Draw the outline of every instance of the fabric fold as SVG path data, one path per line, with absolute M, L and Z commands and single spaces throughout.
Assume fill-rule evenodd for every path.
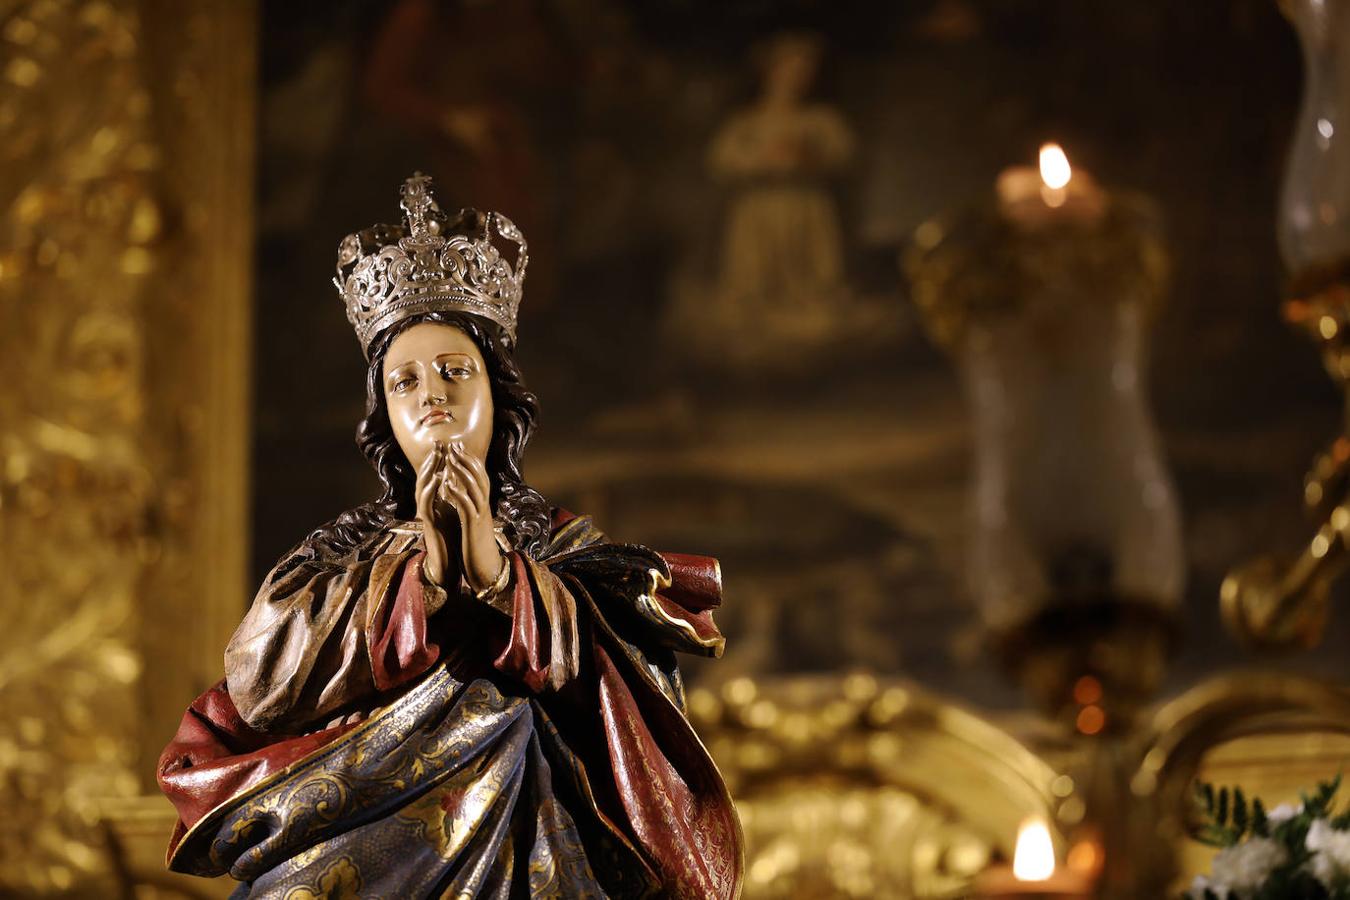
M 743 863 L 738 820 L 717 770 L 683 715 L 683 688 L 672 649 L 708 649 L 700 641 L 721 640 L 710 617 L 721 598 L 715 559 L 657 554 L 643 547 L 610 544 L 587 518 L 557 515 L 551 540 L 539 558 L 510 552 L 511 575 L 503 595 L 482 602 L 463 592 L 447 594 L 424 579 L 419 537 L 412 529 L 389 528 L 344 557 L 278 565 L 237 634 L 226 660 L 243 668 L 193 702 L 159 764 L 159 781 L 181 818 L 169 851 L 172 869 L 203 875 L 230 873 L 256 897 L 352 892 L 390 896 L 736 897 Z M 251 719 L 235 706 L 236 696 L 248 702 Z

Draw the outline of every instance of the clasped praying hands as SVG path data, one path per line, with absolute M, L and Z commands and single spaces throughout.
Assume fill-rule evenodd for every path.
M 422 527 L 427 555 L 424 564 L 425 577 L 432 583 L 444 585 L 447 576 L 450 547 L 458 544 L 460 569 L 469 587 L 479 595 L 500 582 L 508 562 L 498 542 L 490 503 L 491 483 L 483 463 L 466 452 L 459 441 L 448 444 L 437 441 L 419 468 L 415 492 L 418 519 Z

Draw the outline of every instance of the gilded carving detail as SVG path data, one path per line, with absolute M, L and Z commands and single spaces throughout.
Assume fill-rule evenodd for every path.
M 143 441 L 145 358 L 144 298 L 162 223 L 152 184 L 158 155 L 149 130 L 149 102 L 136 56 L 141 27 L 134 9 L 107 4 L 46 0 L 18 5 L 0 22 L 3 68 L 0 85 L 0 167 L 8 174 L 0 188 L 6 215 L 0 222 L 0 299 L 6 348 L 0 358 L 0 515 L 0 601 L 6 624 L 0 635 L 0 694 L 6 727 L 0 734 L 0 854 L 8 861 L 0 872 L 0 892 L 55 892 L 97 879 L 108 865 L 94 822 L 98 802 L 137 794 L 141 786 L 135 772 L 139 719 L 136 691 L 143 669 L 136 647 L 139 596 L 145 567 L 155 554 L 150 521 L 154 488 Z
M 996 853 L 1011 854 L 1010 841 L 1022 817 L 1035 814 L 1053 821 L 1058 800 L 1051 788 L 1057 777 L 1053 768 L 993 724 L 912 686 L 858 673 L 852 675 L 756 681 L 741 678 L 725 683 L 720 696 L 702 688 L 689 695 L 690 718 L 705 739 L 733 793 L 747 842 L 744 898 L 963 897 L 972 879 Z
M 0 614 L 0 802 L 7 812 L 0 823 L 0 894 L 111 893 L 115 872 L 132 881 L 161 864 L 130 863 L 149 807 L 144 798 L 155 752 L 203 673 L 218 667 L 218 620 L 238 617 L 240 578 L 228 573 L 242 555 L 243 455 L 247 432 L 239 427 L 247 381 L 213 393 L 202 386 L 225 375 L 217 359 L 247 365 L 243 332 L 222 326 L 222 318 L 246 324 L 247 242 L 209 241 L 207 232 L 248 234 L 248 215 L 220 215 L 215 183 L 227 181 L 247 212 L 248 157 L 215 135 L 241 132 L 229 118 L 241 110 L 251 120 L 251 93 L 231 105 L 210 93 L 250 66 L 252 5 L 201 4 L 187 11 L 127 0 L 30 0 L 0 7 L 0 242 Z M 208 526 L 195 525 L 200 503 L 231 495 Z M 196 130 L 178 128 L 175 115 L 195 107 Z M 210 644 L 214 665 L 186 660 Z M 195 374 L 180 375 L 179 356 L 197 359 Z M 197 52 L 216 39 L 231 43 L 213 54 Z M 179 145 L 189 142 L 212 149 L 182 155 Z M 239 272 L 217 279 L 212 270 L 232 267 Z M 209 541 L 216 551 L 203 561 L 200 547 Z M 223 442 L 215 429 L 235 429 Z M 177 390 L 197 396 L 185 404 Z
M 361 896 L 360 891 L 363 885 L 359 869 L 348 856 L 342 856 L 332 862 L 323 872 L 314 885 L 297 887 L 287 892 L 284 900 L 354 900 Z

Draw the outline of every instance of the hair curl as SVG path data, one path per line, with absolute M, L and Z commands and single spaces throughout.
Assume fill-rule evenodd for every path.
M 493 433 L 485 462 L 492 485 L 490 500 L 496 517 L 512 547 L 537 559 L 549 536 L 551 513 L 546 499 L 522 480 L 521 457 L 534 428 L 539 409 L 537 397 L 526 389 L 520 371 L 498 325 L 471 314 L 456 312 L 429 312 L 404 319 L 379 334 L 370 346 L 366 413 L 356 430 L 356 444 L 375 469 L 385 489 L 379 498 L 349 510 L 312 532 L 283 563 L 287 570 L 308 560 L 342 557 L 396 520 L 414 519 L 416 474 L 398 444 L 390 422 L 382 384 L 384 358 L 395 337 L 418 323 L 435 322 L 458 328 L 472 339 L 484 358 L 490 383 L 494 410 Z

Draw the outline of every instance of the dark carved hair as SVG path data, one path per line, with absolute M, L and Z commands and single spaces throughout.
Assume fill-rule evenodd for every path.
M 357 427 L 356 444 L 375 469 L 385 489 L 380 498 L 347 511 L 309 535 L 285 562 L 286 569 L 320 556 L 341 557 L 395 520 L 415 518 L 415 473 L 397 442 L 390 423 L 382 385 L 384 356 L 396 336 L 419 322 L 435 322 L 459 328 L 477 345 L 485 361 L 494 407 L 493 433 L 485 464 L 492 483 L 491 502 L 496 517 L 513 548 L 537 558 L 546 543 L 550 528 L 550 508 L 544 496 L 523 482 L 520 458 L 532 432 L 539 409 L 536 397 L 525 388 L 522 376 L 498 326 L 472 314 L 456 312 L 430 312 L 403 319 L 377 336 L 370 346 L 366 414 Z

